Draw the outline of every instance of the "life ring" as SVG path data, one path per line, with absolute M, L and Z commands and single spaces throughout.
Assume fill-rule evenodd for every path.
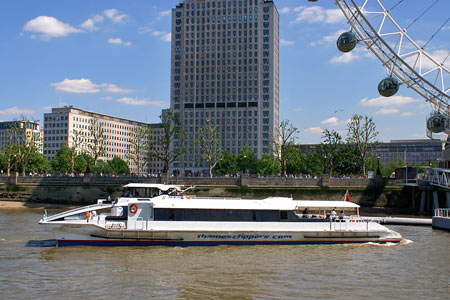
M 138 210 L 138 206 L 137 204 L 133 204 L 129 207 L 129 211 L 132 213 L 136 213 Z

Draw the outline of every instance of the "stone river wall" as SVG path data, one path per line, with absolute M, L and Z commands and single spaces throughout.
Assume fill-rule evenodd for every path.
M 260 199 L 272 196 L 291 196 L 295 199 L 315 199 L 342 200 L 347 189 L 351 196 L 351 201 L 366 207 L 380 207 L 409 208 L 411 203 L 411 191 L 395 185 L 387 179 L 352 179 L 328 178 L 326 175 L 316 179 L 282 178 L 254 178 L 243 175 L 242 179 L 238 177 L 230 178 L 213 178 L 191 177 L 170 178 L 168 183 L 196 187 L 188 192 L 200 196 L 251 198 Z M 15 181 L 7 177 L 0 177 L 0 201 L 17 201 L 47 203 L 81 205 L 95 203 L 97 199 L 103 199 L 109 196 L 113 198 L 119 195 L 123 185 L 132 182 L 158 183 L 165 182 L 164 178 L 103 177 L 19 177 Z

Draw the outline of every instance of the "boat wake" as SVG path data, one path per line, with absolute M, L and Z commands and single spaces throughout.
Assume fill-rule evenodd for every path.
M 414 242 L 412 241 L 407 239 L 403 239 L 398 243 L 389 243 L 391 242 L 386 243 L 382 243 L 370 242 L 362 244 L 361 244 L 362 246 L 367 245 L 373 246 L 388 247 L 402 245 L 406 245 L 411 244 Z

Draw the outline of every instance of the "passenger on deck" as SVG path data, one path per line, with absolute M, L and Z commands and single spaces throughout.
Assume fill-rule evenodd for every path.
M 309 210 L 308 208 L 305 208 L 302 214 L 303 214 L 303 218 L 308 218 Z
M 339 219 L 343 220 L 345 216 L 343 209 L 339 215 Z
M 333 219 L 337 216 L 337 214 L 335 210 L 336 209 L 332 209 L 332 211 L 330 213 L 330 218 Z

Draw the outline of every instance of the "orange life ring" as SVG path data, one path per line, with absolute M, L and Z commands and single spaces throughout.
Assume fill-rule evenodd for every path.
M 129 207 L 129 211 L 132 213 L 136 213 L 138 210 L 138 206 L 137 204 L 133 204 Z

